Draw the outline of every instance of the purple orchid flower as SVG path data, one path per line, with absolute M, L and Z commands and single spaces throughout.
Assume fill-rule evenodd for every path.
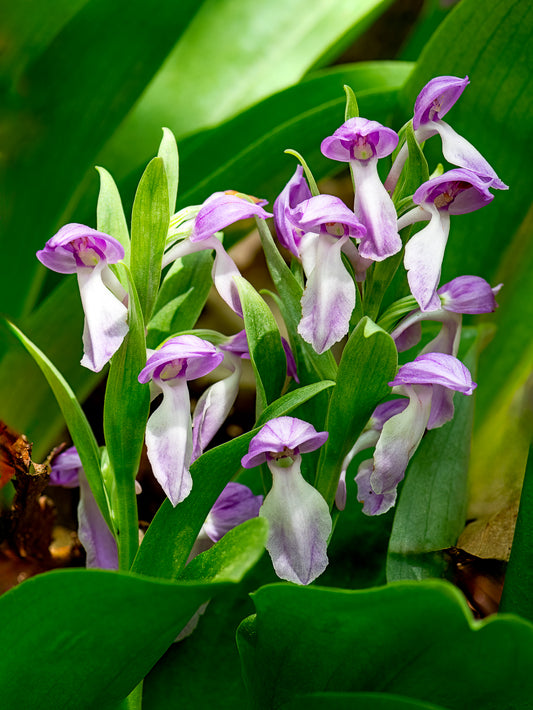
M 80 498 L 78 508 L 78 537 L 86 552 L 86 568 L 97 568 L 114 570 L 118 569 L 118 549 L 114 535 L 109 529 L 89 486 L 77 449 L 73 446 L 54 458 L 51 465 L 50 484 L 71 488 L 79 486 L 80 490 Z
M 441 138 L 444 157 L 450 164 L 473 171 L 491 187 L 498 189 L 509 189 L 499 178 L 495 171 L 477 150 L 463 137 L 456 133 L 452 127 L 442 119 L 455 104 L 469 83 L 468 77 L 440 76 L 429 81 L 424 87 L 416 99 L 414 110 L 413 125 L 415 137 L 420 144 L 433 136 L 439 134 Z M 392 169 L 385 184 L 389 191 L 393 191 L 406 160 L 408 153 L 407 144 L 404 144 L 397 156 Z
M 414 310 L 401 320 L 391 333 L 399 352 L 404 351 L 418 344 L 421 338 L 421 322 L 427 320 L 442 322 L 442 328 L 439 334 L 423 348 L 420 354 L 431 352 L 441 352 L 456 356 L 458 352 L 461 334 L 462 319 L 461 314 L 477 314 L 493 312 L 498 306 L 495 297 L 502 287 L 502 283 L 493 288 L 482 277 L 465 275 L 456 278 L 438 289 L 437 293 L 441 302 L 441 309 L 434 311 L 424 312 L 419 309 Z
M 229 191 L 213 193 L 203 204 L 194 220 L 190 220 L 190 232 L 186 238 L 170 246 L 163 257 L 163 268 L 177 259 L 198 251 L 214 249 L 215 253 L 212 275 L 214 284 L 218 292 L 223 299 L 238 316 L 243 316 L 238 290 L 234 281 L 234 276 L 240 276 L 240 272 L 220 241 L 215 235 L 221 230 L 237 221 L 255 216 L 264 219 L 274 216 L 263 209 L 266 201 Z
M 346 478 L 348 467 L 357 454 L 369 448 L 374 447 L 379 439 L 384 423 L 393 416 L 403 411 L 408 406 L 408 400 L 404 398 L 387 401 L 377 406 L 363 431 L 351 449 L 345 457 L 341 465 L 341 472 L 335 498 L 335 503 L 338 510 L 344 510 L 346 503 L 347 492 L 346 487 Z
M 396 224 L 397 217 L 395 208 L 390 197 L 380 179 L 377 170 L 378 159 L 390 155 L 397 146 L 398 136 L 394 131 L 377 122 L 362 118 L 351 118 L 331 135 L 322 141 L 321 150 L 326 157 L 335 160 L 350 163 L 355 189 L 354 212 L 368 231 L 359 244 L 359 254 L 366 259 L 381 261 L 401 250 L 402 244 Z
M 327 551 L 327 542 L 331 533 L 332 523 L 328 505 L 319 492 L 304 479 L 300 471 L 301 455 L 319 448 L 327 440 L 328 432 L 317 432 L 312 425 L 298 419 L 286 416 L 270 420 L 250 442 L 249 451 L 242 459 L 243 468 L 252 468 L 266 462 L 272 474 L 273 484 L 260 510 L 260 516 L 265 517 L 269 524 L 269 534 L 266 547 L 270 554 L 275 571 L 279 578 L 301 584 L 309 584 L 324 571 L 328 564 Z
M 258 516 L 263 500 L 263 495 L 254 495 L 248 487 L 237 482 L 229 482 L 215 502 L 203 525 L 202 530 L 211 541 L 216 543 L 229 531 L 248 520 Z
M 148 457 L 152 466 L 153 473 L 171 502 L 175 506 L 189 495 L 192 487 L 192 480 L 189 470 L 193 449 L 192 422 L 190 412 L 190 403 L 187 381 L 206 375 L 217 367 L 224 358 L 224 354 L 212 344 L 193 335 L 182 335 L 167 341 L 161 348 L 150 355 L 145 366 L 138 377 L 139 383 L 147 383 L 151 380 L 155 390 L 163 394 L 162 402 L 148 420 L 146 431 L 146 442 Z
M 80 364 L 95 372 L 99 372 L 118 349 L 128 331 L 127 319 L 128 310 L 124 302 L 126 293 L 108 265 L 115 263 L 124 258 L 124 250 L 121 244 L 113 237 L 80 224 L 72 223 L 61 228 L 36 255 L 40 262 L 49 269 L 63 274 L 76 273 L 85 317 L 83 336 L 84 354 Z
M 412 295 L 417 301 L 422 311 L 434 311 L 440 309 L 441 303 L 437 290 L 441 272 L 441 267 L 450 227 L 450 215 L 468 213 L 481 208 L 491 202 L 493 197 L 488 188 L 488 184 L 473 172 L 459 168 L 447 172 L 424 183 L 416 191 L 412 200 L 419 206 L 408 212 L 397 221 L 399 230 L 418 221 L 430 220 L 428 225 L 410 239 L 405 248 L 404 265 L 408 272 L 408 280 Z
M 412 362 L 401 367 L 393 381 L 388 384 L 394 388 L 393 393 L 409 397 L 409 402 L 403 411 L 389 418 L 384 424 L 374 452 L 373 463 L 366 461 L 362 463 L 355 480 L 358 486 L 358 500 L 364 503 L 363 512 L 370 515 L 382 514 L 395 504 L 397 484 L 403 479 L 409 461 L 415 452 L 426 429 L 439 427 L 453 417 L 453 401 L 451 410 L 436 392 L 446 389 L 471 395 L 476 387 L 467 368 L 455 357 L 440 353 L 428 353 L 419 356 Z

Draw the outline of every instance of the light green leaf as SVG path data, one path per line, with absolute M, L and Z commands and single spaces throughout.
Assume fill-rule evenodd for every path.
M 123 245 L 125 254 L 124 259 L 124 263 L 128 266 L 130 262 L 130 240 L 128 228 L 119 192 L 117 187 L 112 177 L 108 171 L 101 167 L 97 167 L 100 178 L 100 189 L 97 206 L 97 229 L 116 238 Z
M 158 157 L 153 159 L 148 165 L 141 179 L 135 198 L 132 215 L 131 271 L 138 294 L 145 322 L 149 322 L 155 303 L 160 282 L 162 260 L 170 218 L 167 179 L 163 159 Z
M 129 285 L 129 330 L 121 346 L 112 358 L 106 388 L 103 417 L 104 435 L 115 486 L 112 495 L 112 505 L 118 529 L 119 563 L 121 569 L 129 569 L 137 551 L 139 538 L 135 481 L 139 466 L 149 408 L 149 387 L 139 383 L 138 376 L 147 359 L 145 337 L 145 330 L 139 300 L 129 272 L 125 278 Z
M 171 130 L 167 128 L 163 128 L 163 138 L 160 145 L 158 154 L 163 160 L 168 183 L 169 207 L 169 213 L 171 217 L 174 213 L 175 209 L 179 178 L 179 159 L 177 146 L 175 137 Z

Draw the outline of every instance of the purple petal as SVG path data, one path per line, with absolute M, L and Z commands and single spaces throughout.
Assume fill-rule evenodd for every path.
M 401 321 L 391 333 L 399 352 L 404 351 L 419 343 L 421 336 L 421 321 L 441 321 L 442 327 L 438 335 L 423 348 L 422 353 L 439 352 L 456 355 L 458 350 L 461 332 L 462 319 L 460 314 L 445 310 L 443 306 L 441 309 L 427 312 L 423 312 L 418 309 L 412 312 Z
M 374 468 L 370 478 L 370 486 L 375 493 L 380 494 L 392 492 L 403 478 L 409 461 L 419 444 L 425 431 L 430 414 L 431 409 L 432 387 L 406 387 L 405 392 L 409 397 L 409 404 L 403 411 L 387 420 L 384 424 L 374 452 Z
M 310 343 L 318 354 L 323 353 L 345 336 L 349 329 L 349 323 L 356 301 L 356 291 L 354 281 L 342 262 L 341 251 L 345 238 L 341 239 L 322 234 L 318 239 L 316 265 L 309 277 L 301 300 L 302 306 L 302 317 L 298 326 L 298 332 L 305 341 Z
M 490 185 L 478 175 L 472 171 L 461 168 L 457 168 L 446 172 L 422 184 L 414 193 L 413 200 L 415 204 L 434 205 L 439 211 L 451 214 L 464 214 L 480 209 L 492 201 L 494 197 L 489 190 Z
M 80 364 L 95 372 L 99 372 L 120 347 L 128 331 L 128 309 L 107 287 L 104 282 L 105 271 L 109 268 L 104 260 L 92 268 L 88 267 L 78 268 L 77 275 L 81 299 L 85 316 L 83 336 L 84 354 Z
M 163 400 L 148 420 L 146 431 L 146 441 L 147 453 L 154 475 L 174 507 L 188 496 L 192 488 L 192 478 L 189 471 L 192 453 L 192 430 L 189 394 L 186 379 L 178 377 L 167 381 L 159 379 L 158 383 L 163 395 Z
M 214 504 L 203 526 L 203 530 L 213 542 L 217 542 L 229 531 L 245 521 L 258 516 L 263 500 L 263 495 L 255 496 L 248 487 L 236 482 L 230 482 L 226 486 Z
M 223 344 L 219 347 L 224 351 L 232 353 L 243 359 L 250 359 L 249 348 L 245 329 L 243 329 L 230 338 Z
M 379 494 L 374 491 L 370 483 L 370 479 L 373 469 L 373 465 L 372 458 L 361 463 L 355 479 L 358 489 L 357 500 L 363 503 L 362 513 L 369 516 L 385 514 L 395 504 L 397 495 L 397 490 L 395 486 L 391 491 Z
M 273 484 L 260 510 L 260 516 L 265 518 L 269 524 L 269 533 L 266 547 L 271 557 L 274 568 L 279 578 L 301 584 L 309 584 L 324 571 L 328 564 L 327 551 L 327 542 L 331 533 L 332 525 L 328 504 L 316 489 L 304 480 L 300 471 L 301 458 L 299 454 L 290 466 L 281 466 L 273 460 L 267 461 L 273 477 Z
M 188 380 L 202 377 L 216 368 L 224 360 L 224 354 L 214 345 L 193 335 L 182 335 L 169 340 L 149 357 L 145 366 L 138 377 L 139 382 L 144 384 L 153 379 L 160 381 L 181 378 Z
M 495 299 L 495 295 L 499 292 L 502 284 L 492 289 L 489 283 L 480 277 L 464 275 L 454 279 L 440 288 L 437 292 L 441 298 L 443 308 L 456 313 L 467 314 L 475 314 L 494 312 L 498 306 Z
M 114 570 L 118 569 L 118 551 L 116 541 L 100 511 L 92 493 L 83 470 L 81 470 L 79 478 L 80 490 L 80 501 L 78 507 L 78 537 L 86 552 L 87 557 L 85 565 L 89 568 L 97 568 Z
M 390 155 L 396 147 L 398 142 L 398 135 L 392 130 L 375 121 L 362 118 L 351 118 L 335 131 L 333 135 L 324 139 L 321 144 L 321 151 L 328 158 L 342 162 L 363 161 L 373 158 L 380 158 Z
M 215 383 L 206 389 L 198 401 L 195 408 L 192 422 L 193 428 L 193 441 L 192 462 L 201 456 L 207 446 L 225 421 L 233 405 L 238 394 L 242 367 L 238 357 L 229 354 L 224 360 L 223 365 L 232 372 L 229 376 Z
M 409 403 L 408 398 L 400 398 L 385 402 L 377 406 L 370 419 L 370 424 L 371 430 L 379 432 L 383 429 L 384 424 L 392 417 L 400 413 L 406 409 Z
M 299 246 L 302 234 L 300 229 L 290 220 L 290 215 L 292 211 L 298 204 L 311 197 L 311 193 L 307 183 L 303 175 L 303 169 L 301 165 L 298 165 L 295 172 L 287 184 L 274 203 L 273 209 L 276 232 L 280 243 L 297 257 L 299 257 Z
M 282 337 L 281 340 L 283 348 L 285 353 L 287 366 L 287 376 L 292 378 L 298 383 L 300 382 L 297 373 L 297 368 L 295 359 L 292 351 L 290 345 L 284 337 Z
M 454 405 L 453 400 L 455 392 L 447 387 L 435 384 L 432 388 L 433 392 L 432 397 L 431 411 L 427 426 L 428 430 L 438 428 L 454 418 Z
M 189 240 L 193 242 L 201 241 L 211 237 L 217 232 L 237 221 L 255 216 L 264 219 L 274 216 L 264 210 L 261 205 L 267 203 L 263 201 L 253 202 L 236 194 L 231 194 L 221 192 L 212 194 L 204 203 L 194 222 L 194 228 Z
M 453 106 L 460 97 L 466 87 L 469 83 L 468 77 L 462 78 L 451 76 L 440 76 L 429 81 L 420 92 L 416 100 L 414 110 L 413 126 L 415 130 L 422 124 L 437 119 L 441 119 Z
M 427 130 L 438 132 L 441 137 L 443 154 L 447 161 L 454 165 L 467 169 L 473 172 L 482 178 L 489 187 L 506 190 L 508 186 L 500 180 L 496 172 L 492 167 L 473 145 L 462 136 L 456 133 L 450 125 L 443 121 L 433 121 L 427 125 Z
M 417 301 L 422 311 L 433 311 L 441 309 L 441 303 L 436 291 L 440 279 L 441 267 L 449 231 L 449 216 L 447 212 L 442 212 L 432 205 L 427 206 L 432 215 L 429 224 L 411 238 L 407 243 L 405 248 L 404 265 L 406 269 L 411 293 Z
M 341 199 L 334 196 L 321 194 L 310 198 L 300 203 L 291 213 L 290 220 L 304 232 L 312 232 L 326 236 L 341 237 L 346 236 L 354 238 L 362 238 L 366 233 L 366 227 L 362 225 L 353 212 L 343 203 Z
M 51 466 L 50 477 L 49 481 L 50 485 L 72 488 L 79 486 L 79 474 L 82 467 L 81 461 L 79 455 L 75 446 L 71 446 L 53 459 Z
M 418 356 L 414 361 L 402 366 L 393 381 L 389 383 L 390 386 L 409 385 L 431 385 L 438 384 L 462 393 L 468 395 L 472 394 L 477 385 L 472 382 L 470 373 L 463 363 L 453 356 L 441 353 L 429 353 Z
M 252 468 L 274 458 L 279 454 L 290 456 L 317 450 L 328 438 L 328 432 L 317 432 L 312 425 L 302 420 L 292 417 L 284 416 L 270 420 L 250 442 L 248 454 L 243 457 L 241 463 L 244 468 Z
M 366 227 L 367 232 L 359 244 L 359 253 L 362 257 L 376 261 L 381 261 L 398 252 L 402 247 L 402 242 L 398 232 L 396 210 L 390 196 L 381 182 L 377 170 L 377 159 L 369 161 L 365 164 L 353 163 L 353 175 L 355 187 L 355 193 L 354 212 Z
M 93 229 L 85 225 L 74 223 L 70 223 L 61 228 L 46 244 L 44 249 L 37 251 L 37 258 L 48 268 L 60 273 L 76 273 L 79 268 L 96 266 L 101 260 L 107 263 L 115 263 L 124 258 L 124 249 L 118 240 L 104 233 Z

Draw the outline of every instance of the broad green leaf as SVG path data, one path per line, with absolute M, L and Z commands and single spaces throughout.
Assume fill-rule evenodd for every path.
M 443 710 L 442 706 L 395 695 L 380 693 L 314 693 L 300 696 L 281 706 L 279 710 L 352 710 L 356 708 L 360 710 Z
M 379 402 L 391 391 L 387 383 L 395 377 L 397 366 L 397 351 L 392 337 L 365 317 L 360 322 L 351 335 L 343 351 L 337 376 L 337 384 L 331 398 L 326 423 L 329 437 L 322 451 L 315 485 L 331 507 L 335 496 L 343 459 L 352 447 Z
M 108 504 L 103 486 L 101 469 L 99 448 L 88 421 L 74 393 L 62 375 L 41 350 L 31 341 L 11 322 L 4 319 L 4 324 L 31 356 L 40 369 L 47 381 L 60 407 L 74 444 L 78 452 L 92 492 L 105 519 L 110 524 Z
M 316 72 L 297 85 L 270 97 L 214 129 L 190 137 L 180 142 L 180 191 L 178 207 L 200 203 L 213 191 L 241 187 L 245 192 L 273 201 L 295 169 L 295 162 L 284 154 L 284 149 L 291 148 L 302 154 L 318 180 L 343 168 L 340 164 L 326 159 L 320 152 L 320 142 L 343 123 L 345 103 L 344 85 L 349 84 L 357 95 L 361 115 L 386 123 L 396 106 L 397 94 L 413 68 L 412 63 L 396 62 L 367 62 Z
M 468 475 L 475 397 L 456 394 L 454 400 L 455 410 L 454 419 L 441 427 L 426 433 L 408 469 L 396 508 L 387 561 L 387 580 L 418 579 L 430 576 L 441 577 L 445 564 L 440 551 L 454 546 L 465 526 L 468 498 Z M 464 360 L 475 380 L 478 343 L 474 343 Z
M 112 177 L 108 171 L 101 167 L 97 167 L 100 178 L 100 189 L 97 206 L 97 229 L 114 237 L 123 245 L 125 253 L 124 262 L 128 267 L 130 261 L 130 240 L 128 228 L 119 192 L 117 187 Z
M 145 329 L 138 298 L 129 273 L 126 278 L 129 283 L 129 330 L 121 346 L 112 358 L 106 388 L 103 417 L 104 435 L 115 486 L 112 495 L 112 504 L 118 530 L 119 562 L 121 569 L 129 569 L 137 551 L 139 538 L 135 481 L 139 467 L 149 409 L 149 386 L 138 383 L 138 375 L 146 363 Z
M 82 178 L 90 169 L 92 186 L 96 184 L 92 167 L 96 161 L 98 152 L 136 101 L 198 9 L 199 3 L 193 0 L 185 0 L 177 6 L 174 0 L 162 0 L 156 12 L 148 16 L 145 3 L 140 0 L 118 0 L 112 3 L 89 0 L 84 3 L 77 1 L 59 14 L 57 2 L 40 9 L 21 3 L 19 12 L 9 12 L 18 29 L 10 38 L 16 43 L 6 70 L 16 74 L 4 77 L 2 83 L 4 115 L 4 154 L 1 189 L 5 202 L 2 240 L 5 269 L 0 280 L 0 302 L 5 313 L 15 315 L 28 312 L 35 304 L 44 270 L 34 258 L 35 251 L 70 217 L 82 191 L 78 188 Z M 21 56 L 26 63 L 19 72 L 19 60 Z M 42 27 L 42 36 L 33 40 Z
M 520 505 L 509 562 L 505 576 L 505 581 L 500 608 L 502 612 L 511 612 L 517 614 L 526 619 L 533 622 L 533 568 L 532 564 L 533 558 L 533 445 L 529 451 L 528 460 L 521 494 Z
M 242 306 L 251 363 L 255 374 L 257 394 L 256 411 L 258 415 L 264 410 L 266 406 L 278 398 L 286 378 L 286 357 L 284 352 L 278 327 L 270 309 L 262 298 L 253 287 L 243 277 L 235 278 Z
M 259 5 L 248 0 L 206 0 L 161 71 L 113 138 L 105 153 L 105 164 L 112 160 L 117 167 L 133 168 L 131 145 L 137 146 L 138 160 L 146 160 L 153 149 L 150 145 L 161 126 L 169 126 L 178 137 L 215 125 L 273 93 L 284 89 L 300 80 L 312 67 L 321 66 L 336 56 L 380 14 L 390 5 L 390 0 L 317 0 L 311 5 L 305 0 L 273 0 Z
M 168 187 L 163 158 L 157 157 L 149 163 L 141 179 L 136 194 L 132 212 L 131 247 L 131 271 L 138 294 L 145 322 L 149 322 L 155 303 L 160 282 L 162 258 L 170 221 Z
M 169 206 L 169 215 L 172 216 L 175 211 L 176 198 L 178 189 L 179 175 L 179 159 L 177 146 L 175 137 L 170 129 L 163 127 L 163 138 L 160 145 L 158 154 L 163 160 L 168 184 Z
M 172 583 L 115 572 L 96 570 L 62 570 L 34 577 L 5 594 L 0 600 L 0 644 L 12 651 L 4 660 L 0 673 L 3 705 L 11 710 L 25 710 L 38 707 L 44 710 L 92 710 L 96 707 L 111 708 L 132 691 L 161 656 L 200 606 L 243 576 L 263 551 L 263 543 L 250 525 L 246 536 L 239 532 L 242 549 L 239 570 L 231 564 L 226 575 L 221 567 L 215 583 Z
M 530 671 L 533 660 L 533 626 L 519 617 L 497 616 L 483 622 L 475 621 L 460 592 L 448 583 L 433 580 L 422 582 L 398 582 L 382 588 L 360 591 L 339 590 L 282 584 L 263 586 L 252 597 L 258 614 L 245 620 L 239 629 L 238 640 L 245 680 L 255 708 L 279 708 L 296 696 L 317 692 L 354 692 L 374 690 L 459 710 L 481 707 L 485 710 L 524 709 L 530 707 L 533 679 Z
M 264 410 L 254 430 L 205 453 L 191 465 L 193 488 L 191 494 L 174 509 L 168 500 L 164 501 L 146 533 L 132 568 L 134 572 L 162 578 L 177 578 L 187 561 L 189 553 L 201 527 L 212 506 L 225 486 L 238 471 L 242 457 L 247 453 L 250 440 L 258 432 L 258 428 L 271 418 L 285 415 L 308 398 L 313 397 L 322 390 L 331 386 L 332 382 L 325 382 L 320 385 L 306 387 L 285 395 Z M 172 535 L 167 534 L 169 530 L 173 531 Z
M 195 325 L 205 304 L 212 285 L 211 273 L 213 261 L 210 251 L 206 250 L 198 252 L 177 260 L 170 268 L 162 282 L 155 304 L 155 312 L 148 325 L 147 341 L 149 346 L 154 348 L 173 333 L 192 329 Z

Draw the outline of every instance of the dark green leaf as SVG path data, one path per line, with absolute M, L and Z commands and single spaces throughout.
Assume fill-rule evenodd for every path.
M 252 596 L 258 615 L 246 619 L 239 629 L 238 639 L 245 679 L 255 708 L 274 710 L 301 694 L 319 692 L 359 692 L 371 690 L 429 702 L 456 710 L 470 710 L 475 707 L 491 710 L 506 708 L 525 710 L 530 707 L 533 681 L 530 669 L 533 661 L 533 626 L 520 618 L 511 616 L 494 617 L 484 622 L 474 621 L 462 595 L 448 583 L 434 580 L 422 582 L 398 582 L 382 588 L 360 591 L 338 590 L 280 584 L 262 587 Z
M 397 349 L 390 335 L 374 324 L 369 318 L 364 317 L 351 335 L 344 349 L 337 376 L 337 384 L 331 398 L 326 423 L 329 437 L 322 450 L 316 482 L 316 486 L 331 507 L 335 496 L 343 459 L 352 447 L 379 402 L 391 391 L 387 383 L 395 377 L 397 366 Z
M 443 710 L 442 706 L 395 695 L 379 693 L 313 693 L 298 697 L 280 707 L 280 710 L 352 710 L 356 708 L 360 710 Z

